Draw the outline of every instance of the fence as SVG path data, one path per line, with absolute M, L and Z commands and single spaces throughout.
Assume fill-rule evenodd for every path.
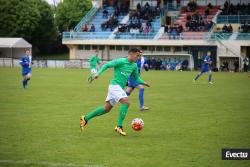
M 89 68 L 89 64 L 88 60 L 33 60 L 32 63 L 32 67 L 41 68 Z M 19 62 L 21 60 L 17 59 L 5 58 L 0 58 L 0 67 L 20 67 Z

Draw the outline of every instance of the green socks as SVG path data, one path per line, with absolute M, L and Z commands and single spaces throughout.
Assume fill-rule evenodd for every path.
M 121 104 L 120 108 L 120 112 L 118 118 L 118 127 L 122 127 L 123 120 L 125 119 L 127 111 L 129 107 L 129 105 L 127 104 Z M 97 116 L 103 115 L 103 114 L 107 113 L 104 108 L 105 107 L 99 107 L 94 111 L 90 112 L 89 114 L 85 115 L 85 119 L 87 122 L 93 118 Z
M 127 104 L 121 104 L 120 111 L 118 118 L 118 127 L 122 127 L 123 120 L 125 119 L 126 114 L 129 107 L 129 105 Z
M 99 107 L 94 111 L 90 112 L 89 114 L 85 115 L 85 119 L 87 122 L 91 119 L 97 116 L 99 116 L 105 114 L 106 112 L 104 108 L 105 107 Z

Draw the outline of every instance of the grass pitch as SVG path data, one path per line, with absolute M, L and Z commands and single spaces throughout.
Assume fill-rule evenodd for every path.
M 138 90 L 134 91 L 130 99 L 132 103 L 124 123 L 124 128 L 129 136 L 123 137 L 114 132 L 117 121 L 119 105 L 114 108 L 110 113 L 94 119 L 89 122 L 82 134 L 79 129 L 80 113 L 87 113 L 104 103 L 106 97 L 108 84 L 112 76 L 112 71 L 107 71 L 96 81 L 89 86 L 86 81 L 89 71 L 77 69 L 33 69 L 33 75 L 28 88 L 23 90 L 21 84 L 20 68 L 0 68 L 0 167 L 7 167 L 44 167 L 48 166 L 89 167 L 126 167 L 130 166 L 147 167 L 245 167 L 250 166 L 250 161 L 221 161 L 221 148 L 250 148 L 250 86 L 250 80 L 246 73 L 214 73 L 214 85 L 207 85 L 207 75 L 201 77 L 197 83 L 193 85 L 192 80 L 197 72 L 177 72 L 155 71 L 143 72 L 142 78 L 151 83 L 152 87 L 145 90 L 145 104 L 150 107 L 150 111 L 142 113 L 138 108 Z M 137 117 L 142 118 L 145 124 L 144 130 L 138 132 L 133 131 L 130 125 L 132 119 Z

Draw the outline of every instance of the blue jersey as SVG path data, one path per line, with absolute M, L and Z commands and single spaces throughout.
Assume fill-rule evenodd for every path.
M 142 70 L 145 64 L 147 64 L 147 62 L 145 58 L 143 57 L 142 57 L 136 61 L 137 67 L 138 67 L 138 71 L 139 75 L 141 74 L 141 70 Z M 133 76 L 131 76 L 129 77 L 128 86 L 134 88 L 138 86 L 140 84 L 138 83 L 134 80 Z
M 212 70 L 210 68 L 210 64 L 206 63 L 209 62 L 211 62 L 212 61 L 210 56 L 206 55 L 203 60 L 203 62 L 201 71 L 202 73 Z
M 19 63 L 22 67 L 22 75 L 26 75 L 31 72 L 31 57 L 26 55 L 22 57 Z

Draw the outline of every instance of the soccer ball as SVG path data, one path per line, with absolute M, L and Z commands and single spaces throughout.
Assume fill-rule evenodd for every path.
M 135 131 L 139 131 L 140 130 L 144 127 L 144 123 L 142 119 L 140 118 L 136 118 L 132 120 L 132 127 Z

